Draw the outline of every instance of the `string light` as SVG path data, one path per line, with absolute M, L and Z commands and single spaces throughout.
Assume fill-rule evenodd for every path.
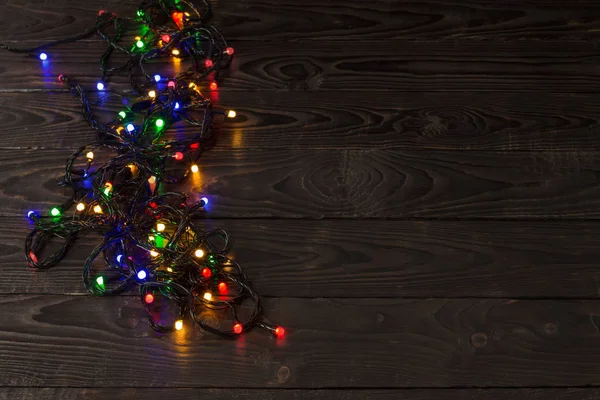
M 40 53 L 39 58 L 40 60 L 45 61 L 49 58 L 48 57 L 46 53 Z
M 83 35 L 78 35 L 73 41 L 98 33 L 111 51 L 101 61 L 96 89 L 103 92 L 113 76 L 128 75 L 132 93 L 148 94 L 137 99 L 125 99 L 127 110 L 118 111 L 114 121 L 106 122 L 96 118 L 98 101 L 88 102 L 87 90 L 64 75 L 58 77 L 82 103 L 83 117 L 97 133 L 95 143 L 83 147 L 69 158 L 61 184 L 73 191 L 72 198 L 42 217 L 32 211 L 27 214 L 35 227 L 25 241 L 25 253 L 30 266 L 46 269 L 59 263 L 69 246 L 89 231 L 98 231 L 104 240 L 85 261 L 83 276 L 84 284 L 93 293 L 100 295 L 118 294 L 133 285 L 140 285 L 141 300 L 147 305 L 153 304 L 157 298 L 167 298 L 180 310 L 174 325 L 160 326 L 151 307 L 146 307 L 151 328 L 164 332 L 183 329 L 184 318 L 189 313 L 198 327 L 223 337 L 234 337 L 254 327 L 262 328 L 281 338 L 286 330 L 262 322 L 262 311 L 258 298 L 241 266 L 226 256 L 232 246 L 230 235 L 220 229 L 205 231 L 199 222 L 207 216 L 208 197 L 203 197 L 194 205 L 185 194 L 159 192 L 158 181 L 173 184 L 182 183 L 192 173 L 199 173 L 198 159 L 212 138 L 214 116 L 236 117 L 236 111 L 218 109 L 200 92 L 200 87 L 218 91 L 218 71 L 228 66 L 234 51 L 216 28 L 206 24 L 205 17 L 209 12 L 188 7 L 188 2 L 165 2 L 161 0 L 143 0 L 137 11 L 136 21 L 142 24 L 143 37 L 136 37 L 132 47 L 129 18 L 106 12 L 100 12 L 94 29 Z M 156 84 L 164 80 L 160 74 L 147 75 L 143 66 L 146 62 L 176 57 L 173 62 L 179 69 L 181 54 L 193 60 L 189 68 L 166 80 L 167 86 Z M 198 316 L 202 309 L 228 308 L 233 312 L 223 313 L 234 318 L 232 331 L 206 325 Z M 167 139 L 162 131 L 178 122 L 186 122 L 195 127 L 187 136 L 177 134 L 177 140 Z M 63 249 L 44 258 L 39 253 L 44 240 L 59 237 L 66 243 Z M 95 275 L 102 259 L 111 273 L 109 286 L 106 277 Z M 106 161 L 96 160 L 92 151 L 102 148 L 113 156 Z M 68 211 L 70 206 L 80 213 L 70 218 L 57 218 Z M 43 60 L 42 51 L 52 46 L 27 51 Z M 111 56 L 121 53 L 127 60 L 120 65 Z M 242 306 L 255 305 L 249 313 L 235 313 Z M 226 300 L 213 298 L 212 290 L 217 290 Z M 174 232 L 156 234 L 167 230 L 168 225 Z M 236 315 L 244 315 L 244 321 L 238 321 Z M 168 163 L 172 156 L 179 163 Z M 149 252 L 140 255 L 139 248 Z M 89 206 L 94 213 L 84 212 Z M 4 50 L 16 51 L 7 45 Z M 187 112 L 172 112 L 182 108 Z M 79 162 L 85 156 L 87 164 Z

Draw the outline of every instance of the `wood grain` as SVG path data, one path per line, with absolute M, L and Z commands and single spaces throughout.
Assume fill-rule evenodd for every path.
M 452 96 L 436 92 L 417 93 L 395 92 L 381 92 L 365 101 L 365 94 L 361 92 L 347 92 L 342 96 L 334 92 L 311 93 L 301 92 L 261 92 L 222 92 L 218 104 L 223 107 L 235 109 L 239 115 L 236 119 L 216 123 L 221 133 L 217 144 L 220 149 L 263 149 L 267 148 L 320 149 L 354 149 L 377 148 L 393 149 L 478 150 L 522 151 L 537 150 L 600 150 L 600 101 L 596 94 L 550 94 L 542 96 L 529 93 L 458 93 Z M 93 138 L 94 133 L 83 120 L 77 100 L 67 93 L 5 93 L 0 98 L 1 117 L 0 148 L 64 148 L 75 149 Z M 95 107 L 99 119 L 104 122 L 111 121 L 123 107 L 122 100 L 110 96 L 100 107 Z M 183 123 L 172 128 L 183 136 L 195 134 L 195 128 Z
M 214 218 L 390 218 L 462 218 L 495 219 L 570 218 L 593 219 L 600 217 L 600 158 L 598 152 L 470 152 L 367 150 L 299 150 L 276 149 L 254 151 L 244 150 L 221 150 L 217 148 L 205 153 L 200 162 L 201 172 L 185 185 L 175 185 L 164 189 L 190 192 L 193 200 L 207 194 L 211 199 L 210 216 Z M 64 170 L 64 163 L 70 152 L 63 150 L 0 150 L 0 164 L 4 167 L 0 181 L 0 216 L 24 215 L 30 209 L 39 210 L 48 209 L 66 200 L 65 193 L 55 184 Z
M 561 39 L 576 40 L 597 38 L 600 30 L 600 8 L 596 1 L 550 2 L 540 0 L 491 2 L 484 0 L 468 0 L 457 3 L 440 0 L 429 0 L 414 2 L 383 0 L 332 0 L 326 1 L 306 0 L 301 3 L 290 0 L 211 0 L 213 7 L 212 23 L 222 29 L 227 37 L 234 41 L 281 39 L 342 40 L 389 39 L 453 39 L 457 38 L 503 40 L 528 39 Z M 29 0 L 2 0 L 2 6 L 5 11 L 0 18 L 0 41 L 26 39 L 43 41 L 71 36 L 76 32 L 83 32 L 94 24 L 98 10 L 103 9 L 123 15 L 134 15 L 139 2 L 135 0 L 90 0 L 83 2 L 72 0 L 59 0 L 48 2 Z
M 427 387 L 549 387 L 599 385 L 598 365 L 600 361 L 599 330 L 600 301 L 555 301 L 459 300 L 377 300 L 271 299 L 264 302 L 266 315 L 289 329 L 284 340 L 278 340 L 259 331 L 251 332 L 241 340 L 231 341 L 219 339 L 186 326 L 180 334 L 158 335 L 150 331 L 140 299 L 120 297 L 97 298 L 77 296 L 3 296 L 0 300 L 0 382 L 2 386 L 182 387 L 267 388 Z
M 407 42 L 392 46 L 385 41 L 279 41 L 243 41 L 236 44 L 236 56 L 230 69 L 221 74 L 220 91 L 255 90 L 298 91 L 365 91 L 365 104 L 374 91 L 400 91 L 411 92 L 434 91 L 448 92 L 575 93 L 581 92 L 594 93 L 600 82 L 598 71 L 600 55 L 594 42 L 502 41 L 473 41 L 469 40 L 420 42 Z M 64 86 L 55 79 L 60 74 L 77 77 L 78 82 L 93 88 L 99 77 L 99 59 L 106 47 L 101 41 L 94 41 L 60 46 L 50 53 L 50 61 L 42 64 L 37 58 L 9 53 L 0 59 L 0 89 L 4 91 L 23 90 L 64 90 Z M 148 66 L 148 73 L 160 72 L 164 76 L 172 76 L 189 66 L 184 61 L 177 63 L 169 60 L 156 62 Z M 123 76 L 107 86 L 110 90 L 130 88 L 127 79 Z
M 72 400 L 78 400 L 86 398 L 122 400 L 138 399 L 157 400 L 171 399 L 176 400 L 188 400 L 194 398 L 209 398 L 215 400 L 429 400 L 433 399 L 446 400 L 569 400 L 595 399 L 600 396 L 600 390 L 592 388 L 586 389 L 577 388 L 561 389 L 332 389 L 321 390 L 315 389 L 213 389 L 191 388 L 87 388 L 83 389 L 71 388 L 0 388 L 0 400 L 47 400 L 51 399 Z
M 255 288 L 261 296 L 322 297 L 401 297 L 424 298 L 432 297 L 569 298 L 597 298 L 600 294 L 598 263 L 600 256 L 600 222 L 514 222 L 329 220 L 325 221 L 283 220 L 206 220 L 206 229 L 223 228 L 234 238 L 234 251 L 232 255 L 247 271 Z M 82 264 L 101 239 L 93 234 L 82 238 L 60 265 L 49 271 L 37 271 L 27 267 L 24 258 L 23 243 L 30 226 L 23 217 L 0 217 L 0 276 L 0 294 L 79 294 L 86 293 L 81 277 Z

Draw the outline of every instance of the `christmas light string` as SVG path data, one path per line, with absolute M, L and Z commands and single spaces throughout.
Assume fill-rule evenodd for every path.
M 81 102 L 84 119 L 96 132 L 96 140 L 78 149 L 68 158 L 64 175 L 59 184 L 72 191 L 72 197 L 43 216 L 32 210 L 28 214 L 35 227 L 25 240 L 25 255 L 30 266 L 46 270 L 58 264 L 83 233 L 94 232 L 102 235 L 103 240 L 88 257 L 83 268 L 83 282 L 89 291 L 98 296 L 118 294 L 137 284 L 152 327 L 159 332 L 182 330 L 187 314 L 202 329 L 224 337 L 234 337 L 255 327 L 266 329 L 278 337 L 284 336 L 285 329 L 264 321 L 260 301 L 242 267 L 229 257 L 233 245 L 232 238 L 222 229 L 205 230 L 202 223 L 209 201 L 205 196 L 196 201 L 186 194 L 173 192 L 161 193 L 166 185 L 180 183 L 199 172 L 198 161 L 213 133 L 213 118 L 236 118 L 236 111 L 216 109 L 200 88 L 211 78 L 209 88 L 216 90 L 219 70 L 228 66 L 234 53 L 218 30 L 205 22 L 211 10 L 204 0 L 198 6 L 188 1 L 144 0 L 137 11 L 137 18 L 128 18 L 101 11 L 93 31 L 31 49 L 17 49 L 4 45 L 0 47 L 9 51 L 35 55 L 45 62 L 49 60 L 48 50 L 56 45 L 82 39 L 97 33 L 109 44 L 101 59 L 102 76 L 95 88 L 102 93 L 113 76 L 126 74 L 137 97 L 111 122 L 103 123 L 97 119 L 85 88 L 62 74 L 59 78 Z M 172 78 L 147 74 L 145 64 L 153 60 L 174 57 L 192 60 L 191 67 Z M 183 139 L 169 140 L 165 134 L 170 126 L 179 121 L 196 126 L 196 133 Z M 160 310 L 175 305 L 177 318 L 174 322 L 162 322 Z M 140 29 L 144 32 L 129 46 L 124 44 L 124 35 L 135 26 Z M 62 243 L 58 250 L 42 259 L 43 248 L 58 240 Z M 128 60 L 117 66 L 110 66 L 115 53 L 125 54 Z

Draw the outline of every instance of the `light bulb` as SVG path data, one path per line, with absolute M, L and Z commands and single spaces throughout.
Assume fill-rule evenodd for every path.
M 203 298 L 208 301 L 211 301 L 212 299 L 212 294 L 210 292 L 206 292 L 205 294 L 204 292 Z
M 232 55 L 234 54 L 234 49 L 231 47 L 227 47 L 225 51 L 226 54 L 231 56 Z
M 55 207 L 53 208 L 52 208 L 50 212 L 52 216 L 60 216 L 61 213 L 59 209 Z
M 204 202 L 204 206 L 208 205 L 209 201 L 207 197 L 202 197 L 201 200 L 202 201 Z
M 127 125 L 126 128 L 128 132 L 133 132 L 135 130 L 135 126 L 134 125 L 130 123 L 130 124 Z
M 143 280 L 147 277 L 147 274 L 145 270 L 142 270 L 138 271 L 137 275 L 138 279 Z
M 150 254 L 152 257 L 156 257 L 160 254 L 154 250 L 152 250 L 151 249 Z
M 149 178 L 148 179 L 149 184 L 153 185 L 154 184 L 156 183 L 156 177 L 154 176 L 152 176 Z
M 76 208 L 78 211 L 82 211 L 85 210 L 85 204 L 80 202 L 80 203 L 77 204 Z
M 240 323 L 236 323 L 233 327 L 233 329 L 234 333 L 239 334 L 241 334 L 243 329 L 242 325 Z
M 159 74 L 155 74 L 157 75 L 154 75 L 154 78 L 155 82 L 159 82 L 161 80 L 161 76 Z
M 285 333 L 285 329 L 283 327 L 277 326 L 279 327 L 276 327 L 274 332 L 277 337 L 283 337 Z
M 144 46 L 144 42 L 140 40 L 139 39 L 136 43 L 136 46 L 139 48 L 143 48 Z
M 91 161 L 92 160 L 94 159 L 94 153 L 90 151 L 90 153 L 89 151 L 86 155 L 86 158 Z
M 128 114 L 124 111 L 121 111 L 117 114 L 119 115 L 121 119 L 125 119 L 127 115 Z
M 48 57 L 46 53 L 40 53 L 41 54 L 39 56 L 40 60 L 44 61 L 48 59 Z
M 236 111 L 232 110 L 229 110 L 227 116 L 229 118 L 235 118 L 237 114 Z
M 153 303 L 154 299 L 154 296 L 151 294 L 146 294 L 145 298 L 144 298 L 146 303 L 149 304 Z
M 155 123 L 158 128 L 162 128 L 164 125 L 164 120 L 162 119 L 157 119 Z
M 116 259 L 118 263 L 120 263 L 123 256 L 120 254 L 118 255 L 117 255 Z
M 207 59 L 206 61 L 205 59 L 205 66 L 208 67 L 212 67 L 213 65 L 213 61 L 211 59 Z
M 97 90 L 102 91 L 104 90 L 105 86 L 102 82 L 98 82 L 97 85 Z
M 226 293 L 227 291 L 227 286 L 224 282 L 220 282 L 218 285 L 218 289 L 220 293 Z
M 103 286 L 104 284 L 104 280 L 102 276 L 100 276 L 96 278 L 96 282 L 99 286 Z
M 194 254 L 196 258 L 202 258 L 204 255 L 204 251 L 200 249 L 197 249 Z
M 161 223 L 158 223 L 157 226 L 157 231 L 161 232 L 165 230 L 166 228 L 165 224 Z
M 175 88 L 176 85 L 174 81 L 169 81 L 168 83 L 168 87 L 171 88 Z
M 218 84 L 215 82 L 211 82 L 209 86 L 210 89 L 213 90 L 217 90 L 218 88 Z
M 161 38 L 164 43 L 169 43 L 171 39 L 170 35 L 166 34 L 163 34 Z
M 27 213 L 27 217 L 31 219 L 32 217 L 36 215 L 35 211 L 30 211 Z
M 183 153 L 181 152 L 177 152 L 174 154 L 174 158 L 178 161 L 182 160 L 184 157 Z
M 156 91 L 152 90 L 150 92 L 149 90 L 148 96 L 152 98 L 156 97 Z
M 101 206 L 100 205 L 96 205 L 95 207 L 94 205 L 93 211 L 98 214 L 101 214 L 103 211 Z
M 180 106 L 179 102 L 175 102 L 174 109 L 176 110 L 180 108 Z
M 181 52 L 177 49 L 173 49 L 172 52 L 172 53 L 174 56 L 178 56 L 180 53 Z
M 212 274 L 212 271 L 208 268 L 203 268 L 202 272 L 202 276 L 205 278 L 209 278 Z
M 191 167 L 191 171 L 192 173 L 196 173 L 199 172 L 199 167 L 196 165 L 192 165 Z
M 181 320 L 177 320 L 175 323 L 175 329 L 179 331 L 183 329 L 183 321 Z

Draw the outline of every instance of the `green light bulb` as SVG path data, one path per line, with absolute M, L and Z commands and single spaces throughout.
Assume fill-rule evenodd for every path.
M 142 15 L 143 17 L 144 13 L 142 10 L 138 10 L 137 13 L 137 15 L 141 17 Z
M 160 119 L 157 119 L 156 124 L 157 127 L 160 128 L 164 126 L 164 120 Z
M 125 111 L 121 111 L 117 114 L 123 119 L 126 118 L 126 114 L 127 115 Z
M 56 208 L 52 208 L 50 212 L 52 216 L 59 216 L 61 213 L 59 209 L 55 207 Z
M 104 280 L 102 276 L 98 276 L 100 277 L 96 278 L 96 283 L 100 286 L 104 286 Z
M 138 48 L 143 48 L 144 46 L 144 45 L 143 41 L 139 40 L 138 40 L 136 44 Z

